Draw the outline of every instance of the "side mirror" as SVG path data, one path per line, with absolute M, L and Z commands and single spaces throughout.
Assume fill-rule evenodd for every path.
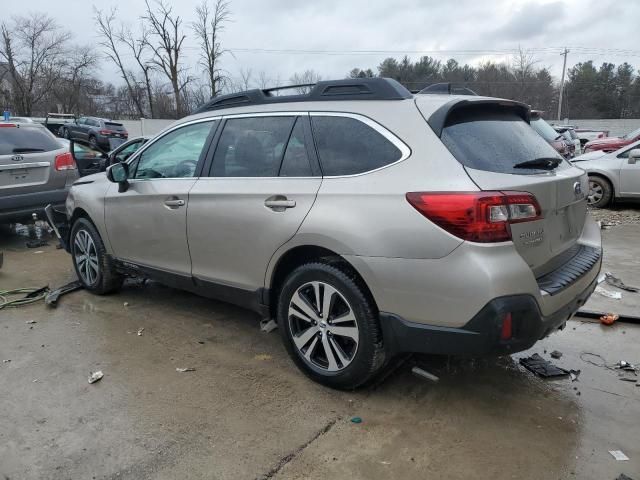
M 636 164 L 636 162 L 640 160 L 640 149 L 633 149 L 629 152 L 628 159 L 628 163 L 631 164 Z
M 121 193 L 127 190 L 129 185 L 128 181 L 129 173 L 128 164 L 124 163 L 116 163 L 106 168 L 106 174 L 109 181 L 119 184 L 119 192 Z

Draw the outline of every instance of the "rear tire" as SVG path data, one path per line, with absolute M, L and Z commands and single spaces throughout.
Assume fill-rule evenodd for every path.
M 595 208 L 604 208 L 611 202 L 613 195 L 613 187 L 609 181 L 599 176 L 589 176 L 589 187 L 588 204 Z
M 64 139 L 70 140 L 70 134 L 68 129 L 67 128 L 63 128 L 62 135 Z
M 95 226 L 87 218 L 79 218 L 73 225 L 70 237 L 72 261 L 79 280 L 87 290 L 100 295 L 110 293 L 119 289 L 122 285 L 124 277 L 117 273 L 113 260 L 107 253 L 103 242 Z
M 92 149 L 97 150 L 98 148 L 98 146 L 97 141 L 95 136 L 90 136 L 89 139 L 89 144 Z
M 322 263 L 308 263 L 297 268 L 286 278 L 279 295 L 277 317 L 282 338 L 289 355 L 300 370 L 313 380 L 329 387 L 340 389 L 353 389 L 365 383 L 376 375 L 385 362 L 385 352 L 376 307 L 354 276 L 346 269 Z

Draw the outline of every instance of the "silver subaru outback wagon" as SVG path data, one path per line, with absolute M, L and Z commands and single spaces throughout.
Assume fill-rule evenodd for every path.
M 354 388 L 368 381 L 396 354 L 410 352 L 445 354 L 497 354 L 521 351 L 563 325 L 593 292 L 601 265 L 600 230 L 587 213 L 588 175 L 563 159 L 529 126 L 529 107 L 518 102 L 484 97 L 411 93 L 394 80 L 378 78 L 318 82 L 307 95 L 282 96 L 271 90 L 253 90 L 215 98 L 193 115 L 177 122 L 144 145 L 126 162 L 111 166 L 107 172 L 85 177 L 72 187 L 66 205 L 67 228 L 60 232 L 84 287 L 100 295 L 119 289 L 125 275 L 145 276 L 176 287 L 244 306 L 277 320 L 285 347 L 298 367 L 312 379 L 334 388 Z

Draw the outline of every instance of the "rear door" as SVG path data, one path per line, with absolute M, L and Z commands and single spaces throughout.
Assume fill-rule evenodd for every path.
M 63 189 L 66 183 L 67 171 L 55 171 L 54 164 L 56 155 L 63 154 L 66 150 L 58 140 L 44 127 L 37 125 L 28 125 L 0 124 L 0 196 L 17 195 L 41 191 Z
M 322 181 L 315 160 L 307 115 L 275 114 L 269 115 L 227 118 L 217 145 L 210 176 L 199 179 L 189 194 L 188 234 L 194 275 L 197 279 L 251 291 L 263 287 L 268 263 L 274 252 L 295 234 L 313 204 Z
M 636 142 L 616 157 L 621 160 L 620 167 L 620 195 L 626 197 L 640 197 L 640 162 L 637 162 L 635 159 L 629 160 L 629 151 L 640 148 L 640 144 Z
M 518 251 L 538 277 L 553 268 L 553 259 L 574 245 L 582 233 L 586 217 L 588 185 L 586 173 L 560 157 L 554 149 L 523 119 L 521 111 L 496 103 L 464 107 L 452 112 L 442 128 L 441 139 L 457 160 L 463 164 L 469 176 L 481 190 L 498 191 L 519 191 L 532 193 L 539 202 L 542 212 L 542 220 L 511 225 L 513 241 Z

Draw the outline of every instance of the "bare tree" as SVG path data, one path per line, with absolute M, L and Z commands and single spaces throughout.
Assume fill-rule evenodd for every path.
M 536 64 L 539 63 L 531 52 L 524 50 L 519 45 L 518 52 L 514 54 L 511 64 L 511 68 L 514 76 L 520 87 L 519 95 L 521 99 L 524 96 L 527 89 L 527 84 L 535 76 L 536 70 Z
M 141 71 L 144 82 L 144 86 L 146 93 L 150 116 L 154 119 L 154 106 L 151 79 L 151 73 L 153 69 L 153 65 L 150 60 L 146 57 L 146 51 L 149 45 L 148 38 L 149 34 L 144 25 L 141 25 L 141 29 L 140 36 L 136 38 L 130 29 L 123 27 L 118 35 L 118 40 L 129 48 L 137 64 Z M 135 75 L 131 74 L 132 78 L 135 79 Z
M 239 74 L 240 75 L 239 82 L 239 89 L 243 91 L 251 89 L 252 77 L 253 73 L 251 68 L 241 68 Z
M 125 82 L 129 95 L 137 110 L 140 117 L 144 117 L 144 110 L 137 86 L 137 82 L 126 68 L 123 62 L 118 43 L 119 39 L 115 24 L 117 11 L 117 8 L 112 8 L 108 13 L 104 13 L 94 7 L 95 21 L 98 27 L 98 32 L 102 39 L 100 44 L 105 50 L 105 55 L 112 60 L 119 70 L 121 76 Z
M 303 85 L 314 84 L 321 80 L 322 80 L 322 76 L 318 73 L 311 69 L 310 69 L 300 73 L 294 73 L 290 78 L 290 82 L 294 85 Z M 303 86 L 295 89 L 297 93 L 302 94 L 307 94 L 312 88 Z
M 12 88 L 12 92 L 19 114 L 31 116 L 35 105 L 49 94 L 52 87 L 61 76 L 61 63 L 67 43 L 71 37 L 71 33 L 62 29 L 52 18 L 45 14 L 33 13 L 27 16 L 14 18 L 11 25 L 4 22 L 0 25 L 1 42 L 0 47 L 0 57 L 5 59 L 8 67 Z
M 231 20 L 230 3 L 228 0 L 216 0 L 212 10 L 210 9 L 209 0 L 203 0 L 202 4 L 196 8 L 196 12 L 198 19 L 192 23 L 192 28 L 198 39 L 201 47 L 200 59 L 199 63 L 205 69 L 210 91 L 211 97 L 214 97 L 220 93 L 223 87 L 224 77 L 223 73 L 219 66 L 220 59 L 225 52 L 221 45 L 221 33 L 224 28 L 226 23 Z
M 155 8 L 150 5 L 149 0 L 145 0 L 146 8 L 146 15 L 142 18 L 148 23 L 150 38 L 148 44 L 154 54 L 152 61 L 160 71 L 166 75 L 172 86 L 177 116 L 181 117 L 184 112 L 183 103 L 181 99 L 182 92 L 191 79 L 185 72 L 181 65 L 181 57 L 184 41 L 186 37 L 182 29 L 183 19 L 179 16 L 173 14 L 172 8 L 160 0 L 155 0 Z
M 97 55 L 93 48 L 89 46 L 77 47 L 67 54 L 62 67 L 63 72 L 59 80 L 53 87 L 53 94 L 60 104 L 62 105 L 63 111 L 68 112 L 80 113 L 80 105 L 83 98 L 94 82 L 90 75 L 91 70 L 97 64 Z

